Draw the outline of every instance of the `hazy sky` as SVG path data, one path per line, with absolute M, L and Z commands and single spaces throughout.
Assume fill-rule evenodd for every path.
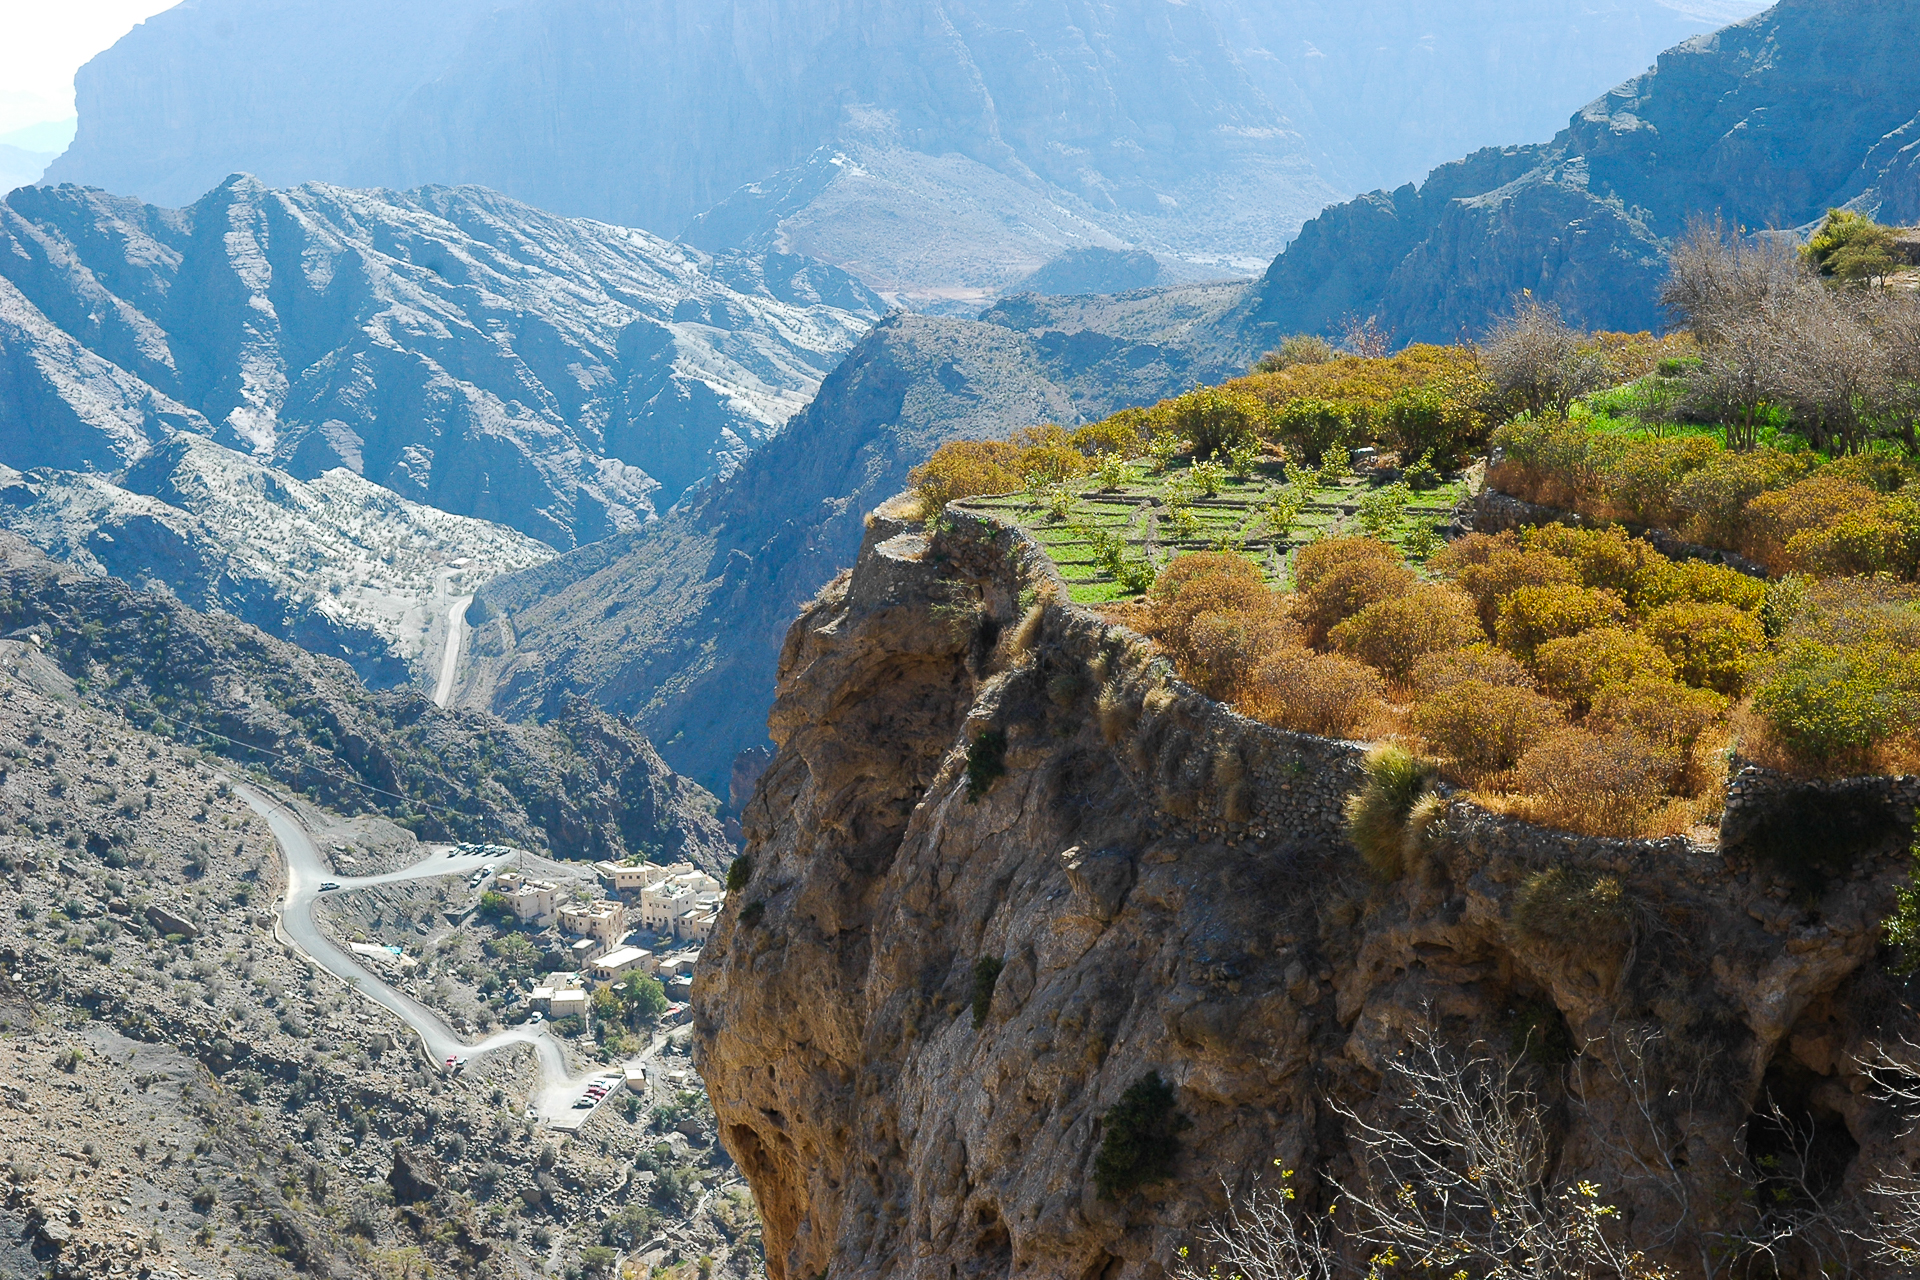
M 0 134 L 41 122 L 64 120 L 74 115 L 72 84 L 74 72 L 95 54 L 108 47 L 143 19 L 173 6 L 178 0 L 0 0 L 0 115 Z

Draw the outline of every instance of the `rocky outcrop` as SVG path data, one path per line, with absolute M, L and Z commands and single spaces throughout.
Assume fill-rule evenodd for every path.
M 958 516 L 934 537 L 882 509 L 871 518 L 858 562 L 808 606 L 787 636 L 771 727 L 779 748 L 744 815 L 752 878 L 731 899 L 695 977 L 696 1053 L 726 1144 L 754 1184 L 774 1280 L 819 1276 L 1159 1277 L 1194 1226 L 1281 1161 L 1310 1212 L 1325 1212 L 1331 1178 L 1351 1179 L 1356 1155 L 1334 1103 L 1389 1121 L 1382 1067 L 1424 1023 L 1450 1044 L 1532 1054 L 1526 1077 L 1553 1110 L 1556 1169 L 1600 1183 L 1635 1243 L 1681 1267 L 1707 1231 L 1737 1230 L 1766 1145 L 1768 1098 L 1825 1144 L 1823 1196 L 1856 1196 L 1866 1168 L 1908 1155 L 1900 1124 L 1868 1101 L 1852 1057 L 1910 1017 L 1876 954 L 1876 924 L 1903 869 L 1899 834 L 1913 818 L 1911 789 L 1873 787 L 1842 802 L 1880 814 L 1812 883 L 1789 890 L 1749 828 L 1794 829 L 1794 788 L 1749 801 L 1739 847 L 1576 838 L 1500 818 L 1454 799 L 1410 874 L 1387 885 L 1369 879 L 1342 833 L 1341 802 L 1359 783 L 1358 746 L 1286 733 L 1246 720 L 1170 678 L 1133 635 L 1045 597 L 1050 571 L 1018 534 Z M 1129 1087 L 1157 1071 L 1186 1119 L 1173 1178 L 1103 1200 L 1091 1176 L 1106 1113 Z M 1555 936 L 1515 924 L 1515 897 L 1549 869 L 1618 880 L 1629 923 L 1594 938 Z M 1709 1208 L 1672 1233 L 1676 1191 Z M 1653 1175 L 1648 1153 L 1678 1154 L 1678 1173 Z
M 949 438 L 997 438 L 1034 423 L 1084 421 L 1243 371 L 1254 352 L 1232 323 L 1243 286 L 1200 286 L 1093 299 L 1011 299 L 978 321 L 896 314 L 875 328 L 823 384 L 818 398 L 736 472 L 654 522 L 485 586 L 468 614 L 476 633 L 465 652 L 458 701 L 517 717 L 547 715 L 575 693 L 634 719 L 679 769 L 719 794 L 726 788 L 735 755 L 763 744 L 781 639 L 794 613 L 853 558 L 862 537 L 862 513 L 905 485 L 909 470 Z
M 1450 341 L 1482 333 L 1526 289 L 1582 327 L 1636 330 L 1660 327 L 1657 293 L 1667 244 L 1696 216 L 1721 216 L 1732 226 L 1753 230 L 1798 228 L 1845 204 L 1898 222 L 1920 217 L 1920 188 L 1914 184 L 1914 140 L 1920 121 L 1920 71 L 1899 46 L 1906 14 L 1872 0 L 1784 0 L 1757 16 L 1665 51 L 1654 67 L 1589 103 L 1551 142 L 1483 150 L 1433 170 L 1421 185 L 1372 193 L 1322 212 L 1269 268 L 1252 310 L 1283 330 L 1331 331 L 1349 314 L 1374 315 L 1399 341 Z
M 363 192 L 315 185 L 279 191 L 237 174 L 183 209 L 164 209 L 83 187 L 20 188 L 0 203 L 0 464 L 117 473 L 177 433 L 201 434 L 309 480 L 341 466 L 416 502 L 501 523 L 562 549 L 638 525 L 696 483 L 726 472 L 795 413 L 879 312 L 879 300 L 840 271 L 787 254 L 715 258 L 635 230 L 556 217 L 479 188 Z

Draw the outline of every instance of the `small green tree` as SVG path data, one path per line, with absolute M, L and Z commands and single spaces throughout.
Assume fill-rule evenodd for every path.
M 1897 265 L 1892 255 L 1894 230 L 1862 214 L 1831 208 L 1822 224 L 1801 252 L 1804 260 L 1822 275 L 1853 283 L 1863 283 L 1886 278 Z
M 1177 1110 L 1175 1090 L 1155 1071 L 1135 1082 L 1103 1117 L 1103 1140 L 1095 1159 L 1094 1182 L 1101 1197 L 1114 1200 L 1126 1192 L 1171 1178 L 1179 1149 L 1178 1134 L 1192 1123 Z

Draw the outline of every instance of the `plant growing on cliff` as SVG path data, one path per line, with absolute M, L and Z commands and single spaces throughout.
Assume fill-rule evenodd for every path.
M 1529 876 L 1516 895 L 1512 911 L 1512 923 L 1521 934 L 1570 950 L 1612 946 L 1624 939 L 1633 922 L 1631 904 L 1618 877 L 1575 868 L 1554 867 Z
M 1435 777 L 1431 766 L 1397 745 L 1383 744 L 1370 750 L 1364 763 L 1365 783 L 1344 804 L 1348 835 L 1370 869 L 1387 880 L 1396 878 L 1407 868 L 1405 847 L 1409 818 L 1418 802 L 1431 787 Z
M 971 1006 L 973 1025 L 977 1029 L 983 1026 L 990 1010 L 991 1002 L 998 978 L 1004 967 L 1003 961 L 997 957 L 982 957 L 973 965 L 972 976 Z
M 1005 757 L 1007 742 L 1005 731 L 996 727 L 981 731 L 974 737 L 968 748 L 966 758 L 967 800 L 972 803 L 988 792 L 992 783 L 1006 774 Z
M 1103 1138 L 1094 1165 L 1094 1183 L 1101 1197 L 1111 1201 L 1132 1190 L 1171 1178 L 1179 1149 L 1178 1133 L 1191 1126 L 1191 1121 L 1177 1110 L 1175 1090 L 1154 1071 L 1132 1084 L 1102 1119 Z
M 1283 1169 L 1279 1187 L 1257 1186 L 1242 1198 L 1228 1189 L 1227 1213 L 1203 1225 L 1194 1233 L 1198 1245 L 1214 1262 L 1204 1274 L 1193 1265 L 1187 1247 L 1177 1251 L 1182 1263 L 1172 1271 L 1177 1280 L 1219 1280 L 1223 1273 L 1244 1280 L 1334 1280 L 1343 1270 L 1328 1218 L 1301 1213 L 1293 1207 L 1297 1194 L 1292 1184 L 1293 1170 Z
M 1515 1064 L 1481 1047 L 1462 1058 L 1441 1044 L 1429 1026 L 1416 1030 L 1408 1047 L 1385 1061 L 1382 1093 L 1391 1103 L 1366 1115 L 1343 1103 L 1333 1103 L 1360 1153 L 1357 1178 L 1340 1188 L 1345 1205 L 1353 1210 L 1352 1239 L 1371 1253 L 1375 1276 L 1387 1265 L 1402 1263 L 1413 1274 L 1484 1276 L 1501 1280 L 1564 1277 L 1664 1280 L 1672 1274 L 1616 1241 L 1621 1214 L 1588 1179 L 1554 1182 L 1552 1153 L 1544 1111 Z
M 744 889 L 750 881 L 754 868 L 753 860 L 750 854 L 742 854 L 731 862 L 726 876 L 725 889 L 728 894 L 736 893 Z

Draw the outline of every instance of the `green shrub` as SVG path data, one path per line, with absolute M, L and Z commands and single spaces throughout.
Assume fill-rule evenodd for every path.
M 1852 282 L 1882 278 L 1892 273 L 1898 265 L 1892 253 L 1896 229 L 1879 223 L 1866 215 L 1840 209 L 1830 209 L 1825 219 L 1801 251 L 1802 258 L 1821 274 Z
M 1606 689 L 1644 677 L 1670 682 L 1675 668 L 1661 647 L 1645 636 L 1614 627 L 1601 626 L 1540 644 L 1533 656 L 1542 691 L 1568 705 L 1576 716 L 1584 715 L 1594 699 Z
M 1235 447 L 1257 440 L 1266 428 L 1269 410 L 1265 401 L 1251 393 L 1223 388 L 1206 388 L 1187 393 L 1164 406 L 1168 421 L 1175 431 L 1191 442 L 1195 458 L 1203 460 L 1225 455 Z
M 1650 612 L 1640 625 L 1640 631 L 1663 650 L 1673 664 L 1676 676 L 1686 684 L 1732 696 L 1739 694 L 1755 658 L 1765 647 L 1766 638 L 1758 618 L 1731 605 L 1685 601 L 1662 606 Z
M 1727 605 L 1757 616 L 1763 608 L 1769 589 L 1768 580 L 1697 560 L 1671 561 L 1651 585 L 1643 605 L 1649 607 L 1678 602 Z
M 1884 644 L 1839 645 L 1804 639 L 1787 642 L 1770 666 L 1754 698 L 1754 708 L 1776 740 L 1799 761 L 1818 770 L 1868 768 L 1873 749 L 1888 738 L 1913 726 L 1916 715 L 1916 677 L 1913 654 Z
M 1408 818 L 1415 804 L 1431 786 L 1435 775 L 1431 766 L 1395 744 L 1380 744 L 1369 751 L 1364 764 L 1365 783 L 1345 801 L 1347 834 L 1369 868 L 1384 879 L 1397 878 L 1405 868 L 1405 838 Z
M 1192 1123 L 1177 1110 L 1175 1091 L 1156 1071 L 1133 1083 L 1102 1119 L 1103 1138 L 1094 1163 L 1094 1183 L 1101 1198 L 1113 1200 L 1137 1188 L 1169 1179 L 1173 1174 L 1179 1151 L 1179 1134 Z
M 1563 717 L 1553 702 L 1530 688 L 1469 678 L 1451 681 L 1427 693 L 1414 706 L 1413 717 L 1416 727 L 1431 746 L 1449 759 L 1457 769 L 1470 776 L 1499 773 L 1513 768 L 1538 741 L 1563 724 Z
M 754 866 L 752 856 L 744 854 L 737 857 L 730 863 L 725 882 L 725 889 L 728 894 L 737 893 L 746 887 L 752 876 Z
M 1006 774 L 1005 759 L 1007 738 L 1004 730 L 997 728 L 984 729 L 975 736 L 969 745 L 966 758 L 967 798 L 971 804 L 987 793 L 994 781 Z
M 744 905 L 739 913 L 738 922 L 744 928 L 754 928 L 759 924 L 764 916 L 765 910 L 764 902 L 757 900 Z
M 1290 335 L 1254 363 L 1251 370 L 1256 373 L 1278 373 L 1298 366 L 1323 364 L 1335 358 L 1338 353 L 1331 343 L 1321 336 L 1305 333 Z
M 1531 875 L 1516 893 L 1510 917 L 1516 929 L 1525 936 L 1568 950 L 1617 950 L 1633 924 L 1631 904 L 1618 877 L 1572 868 L 1556 867 Z
M 1401 595 L 1373 602 L 1331 629 L 1328 637 L 1335 649 L 1371 666 L 1392 680 L 1407 680 L 1417 662 L 1431 654 L 1464 646 L 1481 635 L 1471 600 L 1460 592 L 1423 583 Z
M 1357 432 L 1347 408 L 1334 401 L 1303 398 L 1290 401 L 1279 408 L 1273 417 L 1273 429 L 1294 455 L 1316 465 L 1329 453 L 1344 452 Z
M 1495 624 L 1495 633 L 1501 646 L 1524 661 L 1531 661 L 1539 646 L 1549 641 L 1575 635 L 1590 628 L 1618 623 L 1626 613 L 1621 600 L 1611 592 L 1568 584 L 1520 587 L 1501 600 Z
M 1412 501 L 1412 491 L 1405 483 L 1398 482 L 1370 490 L 1358 500 L 1356 517 L 1366 537 L 1385 540 L 1393 538 L 1398 532 L 1406 508 Z
M 974 1028 L 978 1029 L 985 1024 L 998 978 L 1004 967 L 1002 959 L 996 957 L 983 957 L 975 963 L 972 972 L 971 1008 Z
M 1431 454 L 1450 461 L 1460 456 L 1477 442 L 1485 426 L 1477 405 L 1446 386 L 1432 384 L 1401 389 L 1389 400 L 1379 416 L 1383 436 L 1407 461 Z

